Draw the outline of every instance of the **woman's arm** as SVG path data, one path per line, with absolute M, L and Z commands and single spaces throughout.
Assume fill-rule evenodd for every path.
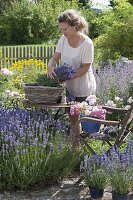
M 76 72 L 73 77 L 74 78 L 72 79 L 77 78 L 83 75 L 84 74 L 89 70 L 91 63 L 85 63 L 87 64 L 82 64 L 81 66 Z
M 47 75 L 52 79 L 54 79 L 54 75 L 55 77 L 56 75 L 54 71 L 55 68 L 57 63 L 59 60 L 61 56 L 61 54 L 57 52 L 56 51 L 50 60 L 49 60 L 47 68 Z

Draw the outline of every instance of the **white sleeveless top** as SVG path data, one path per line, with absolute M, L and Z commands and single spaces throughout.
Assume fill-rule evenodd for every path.
M 62 35 L 58 42 L 57 46 L 56 47 L 56 52 L 61 53 L 61 65 L 63 65 L 65 63 L 72 67 L 74 69 L 79 69 L 81 66 L 81 64 L 89 63 L 93 63 L 94 52 L 94 48 L 92 40 L 87 36 L 83 36 L 86 38 L 85 39 L 80 46 L 76 48 L 72 48 L 69 44 L 67 38 L 63 35 Z M 79 77 L 71 80 L 66 81 L 65 84 L 67 89 L 70 94 L 76 97 L 85 97 L 95 93 L 96 89 L 96 83 L 94 75 L 92 69 L 92 65 L 91 65 L 89 69 L 86 73 Z

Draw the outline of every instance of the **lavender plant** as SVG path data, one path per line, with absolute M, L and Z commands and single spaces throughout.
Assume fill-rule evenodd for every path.
M 98 155 L 98 154 L 89 157 L 87 156 L 89 155 L 85 156 L 84 162 L 85 178 L 87 184 L 97 188 L 102 186 L 104 188 L 106 182 L 106 184 L 110 184 L 114 193 L 119 194 L 126 194 L 129 192 L 130 188 L 133 184 L 133 141 L 129 139 L 127 146 L 120 148 L 116 147 L 112 147 L 108 153 L 107 152 L 103 152 L 103 153 Z M 106 173 L 106 177 L 104 177 L 105 175 Z
M 86 156 L 85 157 L 84 162 L 85 176 L 84 174 L 85 178 L 86 185 L 88 185 L 90 187 L 97 189 L 104 189 L 107 184 L 108 180 L 108 177 L 104 167 L 102 164 L 102 161 L 101 156 L 100 156 L 97 154 L 90 157 Z
M 106 169 L 109 174 L 109 178 L 112 189 L 116 194 L 127 194 L 129 191 L 132 184 L 133 174 L 133 141 L 129 141 L 127 146 L 123 149 L 121 149 L 117 147 L 113 147 L 111 148 L 108 156 L 104 153 L 102 156 L 103 161 L 102 164 Z
M 17 188 L 23 188 L 33 184 L 42 180 L 46 185 L 52 181 L 52 183 L 58 180 L 69 172 L 74 169 L 75 165 L 77 165 L 77 158 L 76 153 L 72 152 L 71 147 L 68 142 L 67 138 L 64 136 L 64 132 L 66 131 L 64 124 L 59 121 L 55 123 L 52 117 L 38 111 L 30 111 L 18 108 L 14 109 L 8 109 L 0 106 L 0 117 L 1 121 L 0 126 L 0 163 L 0 188 L 6 189 Z M 56 131 L 56 134 L 53 138 L 52 133 L 52 132 Z M 53 129 L 50 127 L 54 125 L 56 126 Z M 63 142 L 63 135 L 64 137 L 65 142 Z
M 100 67 L 95 74 L 97 85 L 97 95 L 103 103 L 106 103 L 110 98 L 110 100 L 114 100 L 115 97 L 119 97 L 121 98 L 125 101 L 129 96 L 129 90 L 128 92 L 129 86 L 133 78 L 133 61 L 129 60 L 126 58 L 122 58 L 118 60 L 113 64 L 112 62 L 111 62 Z M 124 96 L 124 99 L 123 98 Z

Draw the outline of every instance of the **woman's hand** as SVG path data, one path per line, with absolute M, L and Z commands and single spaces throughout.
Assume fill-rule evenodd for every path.
M 55 67 L 51 66 L 48 66 L 47 69 L 47 76 L 51 78 L 52 79 L 54 79 L 54 76 L 56 76 L 56 74 L 54 70 L 55 70 Z

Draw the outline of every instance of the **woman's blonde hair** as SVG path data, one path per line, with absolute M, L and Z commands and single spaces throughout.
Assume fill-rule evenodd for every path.
M 84 17 L 80 14 L 81 13 L 73 9 L 69 9 L 67 10 L 66 10 L 59 15 L 58 18 L 58 23 L 62 23 L 63 22 L 67 23 L 71 26 L 75 28 L 76 31 L 80 31 L 86 33 L 88 33 L 88 24 Z

